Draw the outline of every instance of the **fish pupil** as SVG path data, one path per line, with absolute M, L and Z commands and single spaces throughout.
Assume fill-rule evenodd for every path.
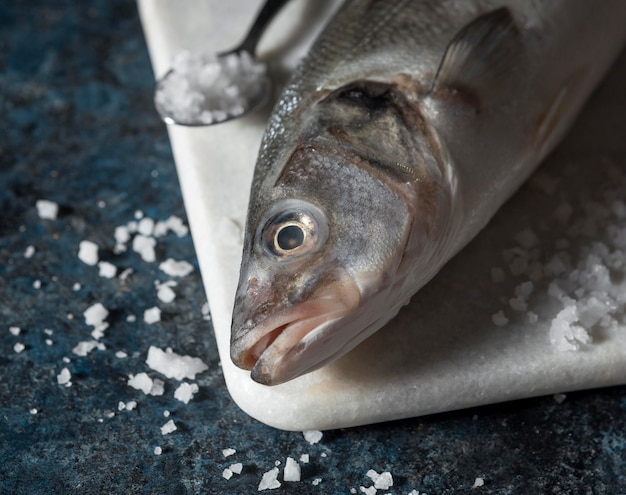
M 303 244 L 305 235 L 301 227 L 291 224 L 292 225 L 287 225 L 280 229 L 276 236 L 276 241 L 279 248 L 284 251 L 289 251 L 298 248 Z

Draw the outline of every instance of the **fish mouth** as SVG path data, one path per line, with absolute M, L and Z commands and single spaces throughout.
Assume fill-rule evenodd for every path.
M 335 332 L 340 331 L 340 322 L 358 307 L 360 300 L 360 293 L 358 287 L 345 271 L 341 270 L 341 275 L 314 292 L 308 299 L 284 308 L 271 315 L 252 328 L 242 326 L 233 329 L 231 344 L 231 358 L 238 367 L 251 371 L 251 379 L 265 385 L 276 385 L 285 382 L 316 369 L 325 363 L 329 354 L 336 354 L 337 350 L 333 344 Z M 320 352 L 320 344 L 327 352 Z

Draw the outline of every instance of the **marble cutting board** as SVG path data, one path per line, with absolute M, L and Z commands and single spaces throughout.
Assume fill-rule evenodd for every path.
M 626 84 L 626 60 L 623 56 L 563 143 L 521 191 L 501 209 L 489 226 L 439 273 L 390 324 L 336 363 L 281 386 L 267 387 L 255 383 L 229 360 L 229 339 L 232 304 L 237 283 L 247 199 L 257 151 L 271 105 L 242 119 L 207 128 L 168 127 L 184 199 L 209 303 L 227 387 L 235 402 L 248 414 L 273 427 L 289 430 L 333 429 L 421 415 L 544 394 L 626 383 L 626 297 L 612 297 L 613 304 L 597 321 L 590 317 L 602 307 L 585 286 L 572 286 L 572 280 L 588 282 L 595 291 L 608 289 L 592 277 L 604 266 L 613 294 L 626 294 L 626 267 L 619 264 L 626 250 L 626 212 L 620 198 L 626 198 L 626 114 L 623 103 Z M 257 0 L 186 0 L 183 4 L 169 0 L 137 0 L 156 78 L 167 71 L 174 55 L 182 49 L 220 51 L 238 44 L 261 2 Z M 276 19 L 261 42 L 260 55 L 269 61 L 279 88 L 340 1 L 336 0 L 293 0 Z M 576 303 L 583 314 L 576 323 L 591 340 L 587 343 L 551 336 L 552 321 L 565 307 Z M 599 241 L 610 249 L 603 259 Z

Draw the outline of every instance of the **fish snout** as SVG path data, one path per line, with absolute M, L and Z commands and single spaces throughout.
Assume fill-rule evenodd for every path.
M 240 368 L 251 371 L 252 379 L 265 385 L 275 385 L 292 379 L 315 369 L 326 360 L 326 353 L 308 352 L 309 342 L 322 338 L 333 338 L 326 333 L 338 331 L 336 323 L 358 307 L 360 300 L 360 290 L 344 268 L 336 268 L 327 276 L 319 279 L 311 292 L 302 297 L 302 287 L 285 288 L 276 283 L 261 284 L 252 279 L 238 292 L 234 310 L 231 337 L 231 360 Z M 290 297 L 290 293 L 298 292 L 300 297 Z

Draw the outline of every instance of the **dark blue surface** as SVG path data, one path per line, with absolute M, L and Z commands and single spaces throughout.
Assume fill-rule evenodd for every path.
M 272 493 L 346 494 L 372 485 L 367 470 L 391 471 L 395 486 L 379 493 L 407 494 L 414 489 L 433 495 L 458 493 L 533 494 L 544 493 L 609 494 L 626 493 L 626 387 L 568 394 L 562 405 L 547 397 L 428 417 L 325 433 L 321 443 L 310 446 L 300 433 L 275 431 L 246 416 L 233 404 L 224 385 L 212 329 L 200 310 L 205 301 L 191 239 L 170 234 L 158 240 L 156 263 L 146 263 L 135 252 L 114 253 L 114 228 L 132 220 L 137 209 L 156 220 L 185 215 L 166 132 L 152 108 L 153 77 L 133 0 L 96 0 L 89 2 L 32 0 L 0 2 L 0 208 L 0 494 L 123 493 L 162 494 L 255 493 L 263 473 L 273 468 L 275 462 L 309 453 L 311 462 L 302 465 L 302 482 L 285 484 Z M 150 345 L 201 358 L 210 368 L 196 378 L 200 391 L 187 406 L 172 396 L 179 382 L 160 376 L 144 364 Z M 76 343 L 89 339 L 90 328 L 83 322 L 82 311 L 99 301 L 109 309 L 109 326 L 101 340 L 107 347 L 81 358 L 71 352 Z M 157 264 L 168 257 L 190 261 L 197 270 L 177 282 L 175 302 L 167 304 L 157 301 L 154 280 L 168 280 Z M 127 280 L 100 278 L 98 270 L 77 260 L 78 242 L 87 239 L 100 245 L 100 258 L 134 271 Z M 128 375 L 142 372 L 165 381 L 164 396 L 147 396 L 127 385 Z M 54 200 L 61 206 L 57 220 L 41 220 L 34 205 L 38 199 Z M 143 310 L 157 305 L 163 309 L 162 321 L 151 326 L 143 323 Z M 221 472 L 233 462 L 243 462 L 243 472 L 226 481 Z M 56 376 L 66 366 L 72 374 L 72 387 L 58 386 Z M 179 430 L 163 437 L 159 428 L 172 418 Z M 118 411 L 118 401 L 139 403 L 133 411 Z M 485 486 L 471 489 L 477 476 L 485 479 Z M 225 459 L 223 448 L 235 448 L 238 453 Z M 36 248 L 33 258 L 23 257 L 28 245 Z M 23 329 L 17 337 L 8 330 L 12 325 Z M 18 341 L 26 346 L 21 353 L 13 349 Z M 157 445 L 164 450 L 159 457 L 152 452 Z M 115 357 L 123 349 L 129 357 Z

